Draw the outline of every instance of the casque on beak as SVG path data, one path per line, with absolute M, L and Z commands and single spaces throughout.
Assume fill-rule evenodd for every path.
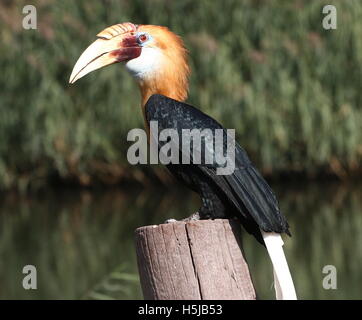
M 136 32 L 137 26 L 130 24 L 119 24 L 106 29 L 98 34 L 99 39 L 92 43 L 82 54 L 77 61 L 70 76 L 69 83 L 73 83 L 87 74 L 98 69 L 118 62 L 131 60 L 140 56 L 142 48 L 138 43 L 135 32 Z M 116 28 L 126 29 L 127 32 L 120 32 Z

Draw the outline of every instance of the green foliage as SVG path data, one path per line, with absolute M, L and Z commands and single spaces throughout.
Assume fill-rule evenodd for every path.
M 99 283 L 94 286 L 90 291 L 85 294 L 84 299 L 103 300 L 110 300 L 121 299 L 125 297 L 123 296 L 131 297 L 135 290 L 131 290 L 138 285 L 140 281 L 138 275 L 133 273 L 129 273 L 125 272 L 123 265 L 120 267 L 106 275 L 106 277 Z
M 243 0 L 213 1 L 119 0 L 55 1 L 33 1 L 38 11 L 38 30 L 25 30 L 21 28 L 22 8 L 26 1 L 2 2 L 0 6 L 1 75 L 0 80 L 0 188 L 42 186 L 51 175 L 74 180 L 86 185 L 98 181 L 116 183 L 131 175 L 141 180 L 153 169 L 129 166 L 126 159 L 126 134 L 132 128 L 143 126 L 138 93 L 134 82 L 119 64 L 91 74 L 72 86 L 68 85 L 68 79 L 74 63 L 85 48 L 92 42 L 99 31 L 112 24 L 127 21 L 136 23 L 166 25 L 183 37 L 190 52 L 190 62 L 193 70 L 189 102 L 216 118 L 227 127 L 236 129 L 239 141 L 262 170 L 272 174 L 291 170 L 313 174 L 332 171 L 339 175 L 360 171 L 362 154 L 362 104 L 361 85 L 362 41 L 362 4 L 359 0 L 339 1 L 317 1 Z M 338 16 L 338 30 L 328 31 L 322 28 L 322 8 L 324 4 L 336 4 Z

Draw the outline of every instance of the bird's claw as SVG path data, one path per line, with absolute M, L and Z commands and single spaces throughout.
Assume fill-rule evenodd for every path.
M 196 212 L 194 213 L 189 217 L 181 220 L 181 221 L 186 222 L 192 221 L 196 221 L 201 219 L 200 216 L 199 212 Z M 164 222 L 165 224 L 177 222 L 177 220 L 172 218 L 171 218 L 169 219 L 168 219 Z
M 200 220 L 200 216 L 199 212 L 196 212 L 194 213 L 189 217 L 181 220 L 185 222 L 194 221 Z

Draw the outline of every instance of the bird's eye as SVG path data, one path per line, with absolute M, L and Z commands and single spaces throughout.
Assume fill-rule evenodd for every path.
M 140 44 L 143 43 L 148 40 L 148 38 L 147 34 L 140 34 L 138 37 L 138 41 Z

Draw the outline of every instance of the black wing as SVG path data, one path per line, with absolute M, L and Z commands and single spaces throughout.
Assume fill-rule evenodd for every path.
M 270 187 L 257 170 L 252 164 L 243 148 L 235 142 L 235 169 L 233 173 L 229 175 L 217 175 L 216 171 L 219 166 L 216 162 L 209 164 L 193 164 L 191 159 L 191 166 L 195 166 L 200 171 L 207 181 L 211 181 L 216 184 L 218 188 L 238 210 L 244 220 L 248 221 L 252 220 L 263 230 L 267 232 L 289 233 L 287 221 L 280 211 L 276 197 Z M 146 105 L 146 117 L 148 122 L 153 121 L 158 121 L 158 126 L 159 130 L 168 129 L 176 129 L 180 137 L 182 136 L 182 129 L 198 129 L 200 130 L 209 129 L 213 130 L 220 129 L 224 130 L 224 137 L 226 137 L 226 130 L 215 120 L 192 106 L 169 98 L 161 95 L 152 95 Z M 224 143 L 226 150 L 226 139 Z M 180 153 L 182 153 L 181 146 Z

